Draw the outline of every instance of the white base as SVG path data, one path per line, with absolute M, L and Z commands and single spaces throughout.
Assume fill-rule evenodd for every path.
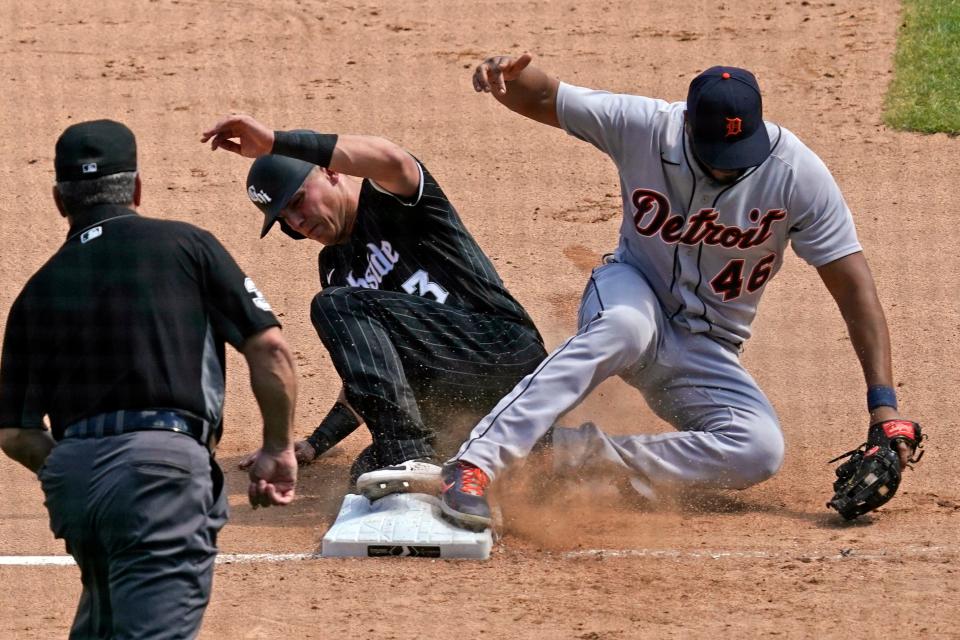
M 391 494 L 372 502 L 357 494 L 347 494 L 334 524 L 323 537 L 321 555 L 325 557 L 376 557 L 405 556 L 445 558 L 488 559 L 492 548 L 492 531 L 472 532 L 452 525 L 441 517 L 438 497 L 419 493 Z

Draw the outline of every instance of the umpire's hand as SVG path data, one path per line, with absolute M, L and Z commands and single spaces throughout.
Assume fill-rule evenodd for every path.
M 253 508 L 290 504 L 294 499 L 297 470 L 297 461 L 292 447 L 288 447 L 279 452 L 274 452 L 263 449 L 259 450 L 241 464 L 241 468 L 247 468 L 249 476 L 248 497 Z

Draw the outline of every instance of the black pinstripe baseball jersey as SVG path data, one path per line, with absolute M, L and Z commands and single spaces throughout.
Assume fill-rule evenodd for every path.
M 532 320 L 521 306 L 508 292 L 491 262 L 465 227 L 458 214 L 432 175 L 420 164 L 422 175 L 420 191 L 408 200 L 387 192 L 370 180 L 364 180 L 360 192 L 356 221 L 350 239 L 346 243 L 324 247 L 319 256 L 321 286 L 348 286 L 402 292 L 423 297 L 466 310 L 493 314 L 534 327 Z

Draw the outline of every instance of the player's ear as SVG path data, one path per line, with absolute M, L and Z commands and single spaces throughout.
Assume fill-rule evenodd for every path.
M 64 207 L 58 188 L 55 183 L 52 188 L 52 195 L 58 210 L 63 217 L 68 217 L 68 213 Z
M 339 182 L 341 177 L 339 173 L 328 168 L 323 167 L 325 168 L 321 168 L 330 184 L 336 186 Z
M 135 207 L 139 207 L 141 202 L 142 190 L 142 184 L 139 172 L 135 175 L 135 185 L 132 202 Z

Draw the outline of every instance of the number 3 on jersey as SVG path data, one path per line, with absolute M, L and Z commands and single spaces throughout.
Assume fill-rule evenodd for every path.
M 422 269 L 417 271 L 401 285 L 404 291 L 410 294 L 424 297 L 431 293 L 440 304 L 444 303 L 449 294 L 445 289 L 435 282 L 430 281 L 428 272 Z
M 740 259 L 732 259 L 727 264 L 709 283 L 715 293 L 722 296 L 723 302 L 729 302 L 741 296 L 743 292 L 744 284 L 743 274 L 746 260 Z M 776 254 L 770 254 L 759 261 L 754 267 L 746 283 L 746 292 L 752 293 L 762 288 L 771 275 Z

